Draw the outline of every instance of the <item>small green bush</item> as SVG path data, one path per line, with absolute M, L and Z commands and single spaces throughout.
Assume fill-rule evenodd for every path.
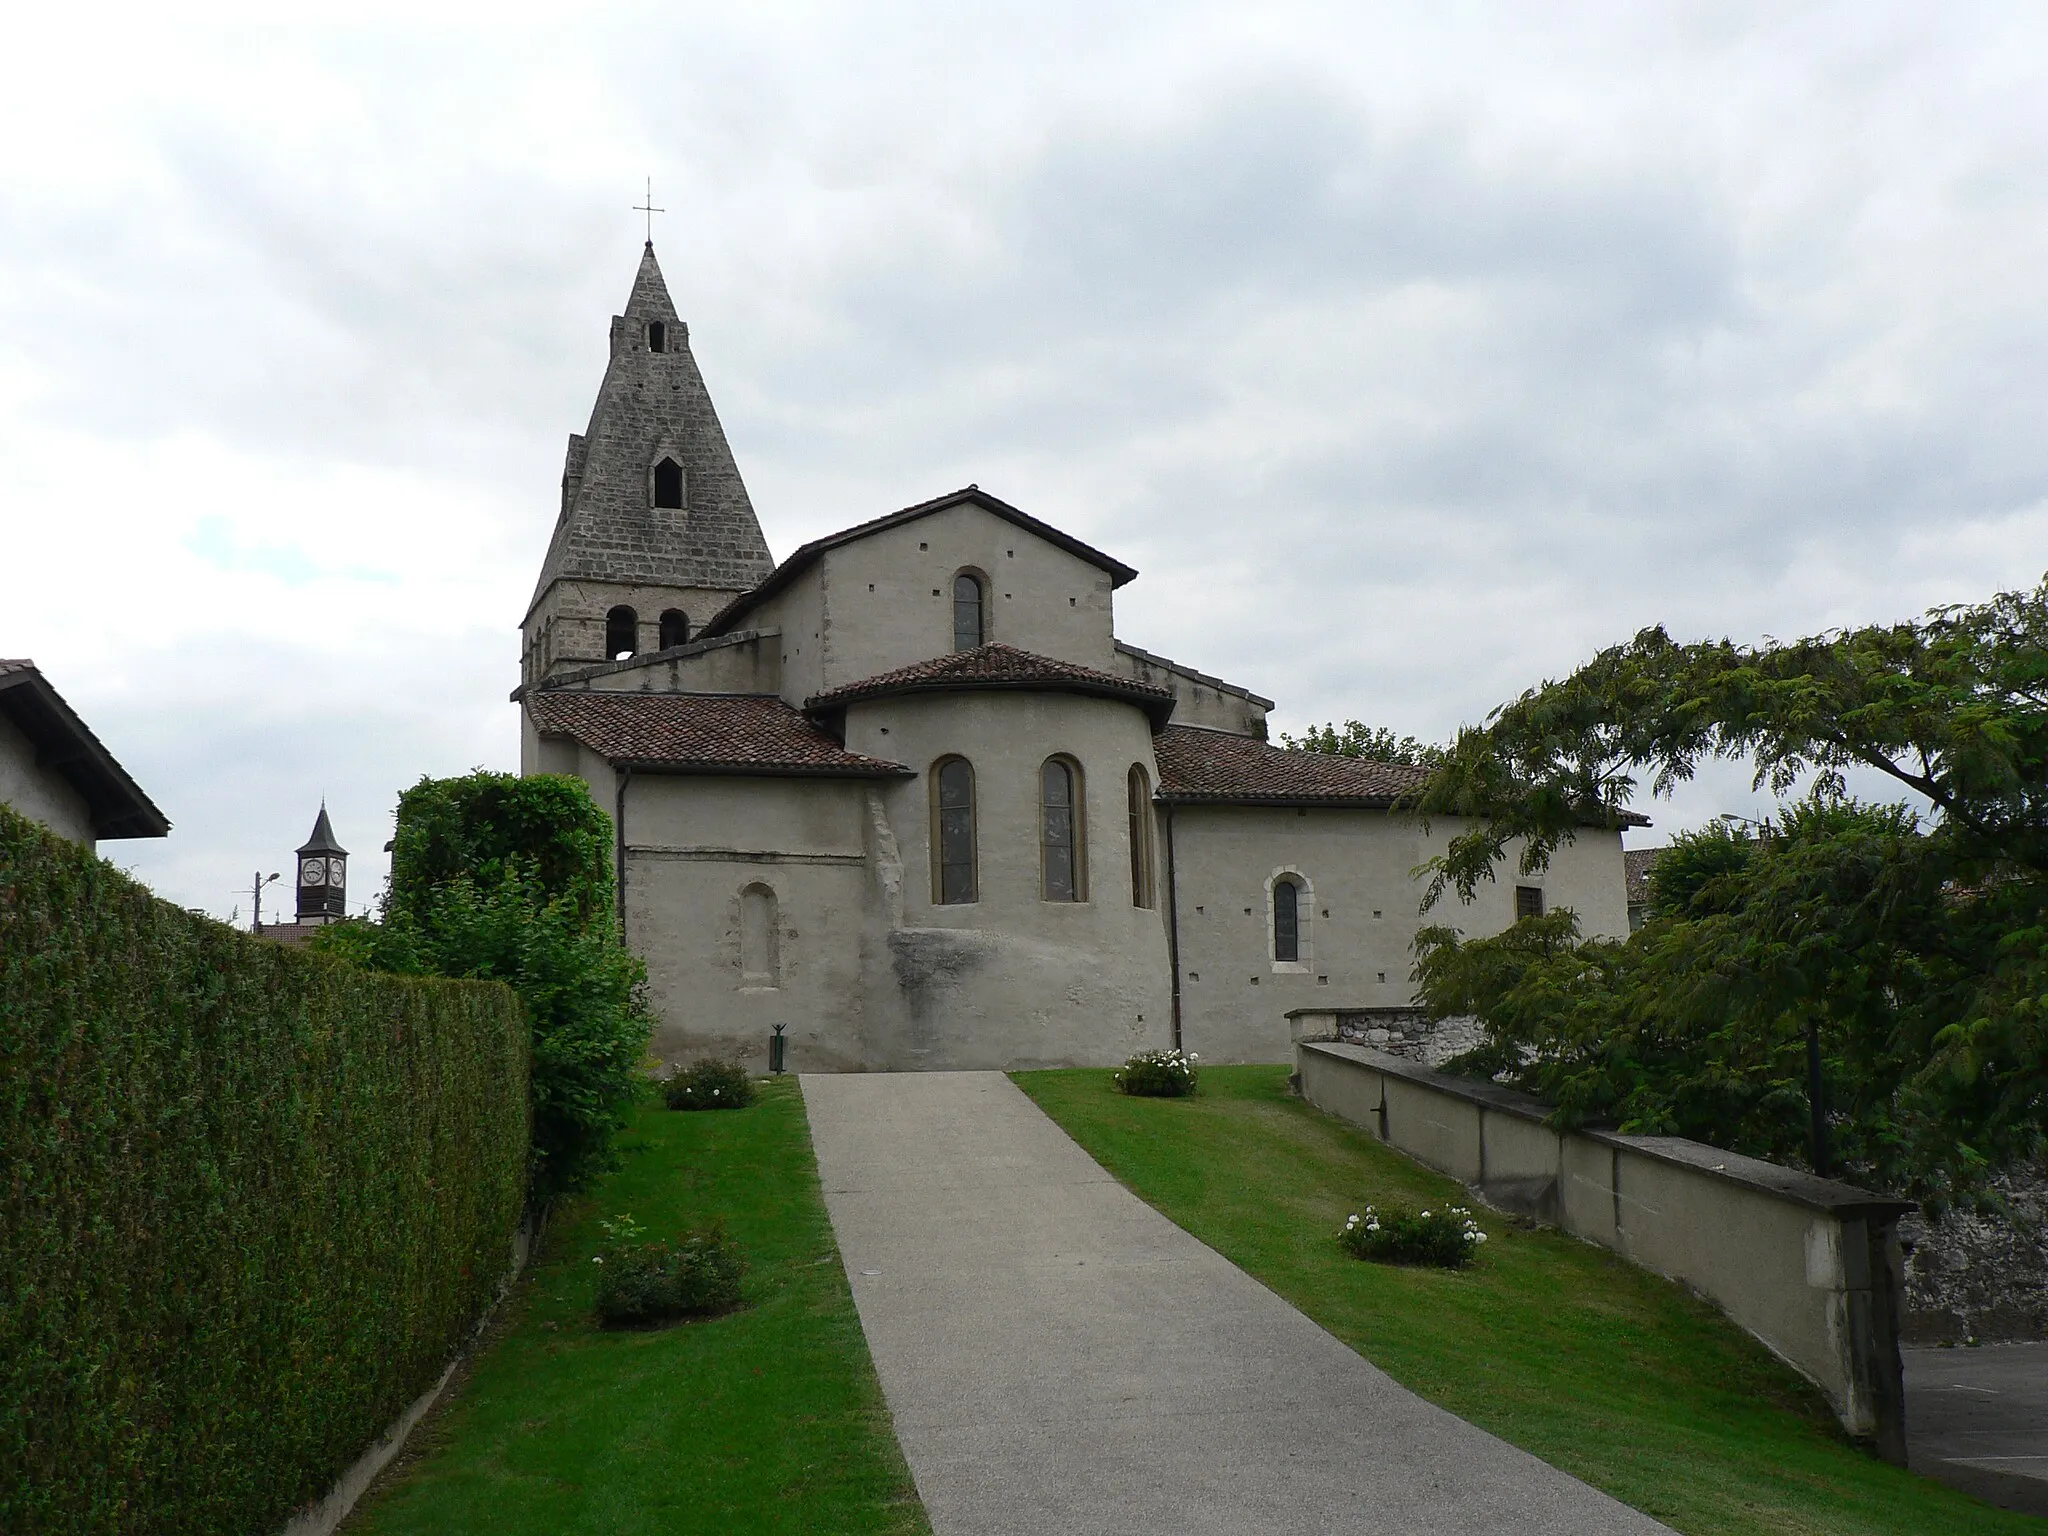
M 1197 1054 L 1171 1049 L 1162 1051 L 1146 1051 L 1135 1054 L 1113 1076 L 1118 1089 L 1129 1096 L 1182 1097 L 1194 1094 L 1197 1086 Z
M 601 1251 L 591 1259 L 599 1269 L 594 1301 L 600 1325 L 611 1328 L 645 1327 L 729 1310 L 739 1303 L 746 1262 L 721 1222 L 670 1241 L 650 1241 L 630 1215 L 600 1223 L 606 1236 Z
M 1349 1216 L 1339 1238 L 1354 1257 L 1386 1263 L 1461 1268 L 1469 1264 L 1487 1238 L 1467 1208 L 1459 1206 L 1415 1212 L 1400 1206 L 1380 1210 L 1368 1204 L 1363 1213 Z
M 756 1086 L 741 1063 L 735 1060 L 707 1059 L 676 1069 L 663 1083 L 664 1098 L 669 1108 L 676 1110 L 703 1110 L 744 1108 L 753 1103 L 757 1095 Z

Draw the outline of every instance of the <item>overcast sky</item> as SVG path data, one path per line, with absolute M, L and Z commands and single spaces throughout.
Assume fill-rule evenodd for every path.
M 597 10 L 570 23 L 513 7 L 349 4 L 332 20 L 46 7 L 11 18 L 0 108 L 0 655 L 31 655 L 175 822 L 171 838 L 103 847 L 171 899 L 247 919 L 249 872 L 284 870 L 325 795 L 363 902 L 380 883 L 394 797 L 419 776 L 516 765 L 517 626 L 556 510 L 564 436 L 583 427 L 639 251 L 641 178 L 654 178 L 656 247 L 773 550 L 973 481 L 1140 568 L 1117 602 L 1122 637 L 1278 698 L 1280 729 L 1351 716 L 1438 738 L 1653 621 L 1683 637 L 1796 635 L 2033 584 L 2048 564 L 2048 13 L 2036 5 L 1256 4 L 774 5 Z M 1665 832 L 1749 803 L 1744 775 L 1718 774 L 1653 812 Z

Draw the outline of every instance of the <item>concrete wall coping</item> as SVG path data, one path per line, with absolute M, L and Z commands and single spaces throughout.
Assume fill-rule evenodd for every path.
M 1581 1127 L 1573 1133 L 1599 1143 L 1669 1163 L 1837 1217 L 1874 1213 L 1889 1221 L 1919 1208 L 1915 1202 L 1879 1195 L 1854 1186 L 1679 1137 L 1629 1135 Z M 1302 1041 L 1298 1048 L 1344 1059 L 1521 1120 L 1548 1125 L 1551 1109 L 1541 1101 L 1500 1085 L 1447 1074 L 1371 1048 L 1347 1043 Z

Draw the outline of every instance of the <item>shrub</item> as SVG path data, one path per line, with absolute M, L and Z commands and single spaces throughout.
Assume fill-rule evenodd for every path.
M 1386 1263 L 1461 1268 L 1470 1263 L 1487 1237 L 1466 1207 L 1458 1206 L 1415 1212 L 1398 1206 L 1380 1210 L 1368 1204 L 1363 1213 L 1349 1216 L 1339 1238 L 1354 1257 Z
M 670 1241 L 650 1241 L 630 1215 L 600 1223 L 606 1238 L 591 1263 L 600 1268 L 593 1298 L 600 1325 L 615 1328 L 647 1327 L 688 1317 L 703 1316 L 731 1309 L 739 1303 L 746 1262 L 721 1222 Z
M 0 1529 L 14 1536 L 53 1532 L 254 1533 L 278 1531 L 295 1507 L 320 1494 L 440 1372 L 497 1292 L 524 1204 L 528 1141 L 527 1032 L 516 998 L 502 986 L 380 975 L 252 937 L 158 899 L 93 855 L 0 807 Z
M 402 973 L 497 979 L 509 983 L 526 1007 L 532 1041 L 532 1198 L 537 1205 L 586 1187 L 616 1163 L 613 1135 L 645 1084 L 640 1070 L 653 1023 L 645 1001 L 645 966 L 620 942 L 612 913 L 611 824 L 576 778 L 476 773 L 456 780 L 424 779 L 402 795 L 382 923 L 334 924 L 315 939 L 316 947 L 375 968 Z
M 758 1089 L 743 1065 L 737 1060 L 706 1059 L 677 1069 L 663 1083 L 663 1094 L 668 1107 L 673 1110 L 706 1110 L 744 1108 L 754 1103 Z
M 1162 1051 L 1147 1051 L 1134 1054 L 1114 1075 L 1114 1083 L 1121 1092 L 1134 1096 L 1177 1097 L 1193 1095 L 1197 1085 L 1197 1054 L 1170 1049 Z

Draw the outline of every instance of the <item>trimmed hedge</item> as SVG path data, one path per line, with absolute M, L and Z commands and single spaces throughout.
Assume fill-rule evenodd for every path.
M 439 1372 L 498 1290 L 524 1203 L 529 1134 L 527 1026 L 513 993 L 498 984 L 389 977 L 256 939 L 162 901 L 91 854 L 0 807 L 0 1528 L 15 1536 L 47 1532 L 271 1533 L 333 1480 Z

